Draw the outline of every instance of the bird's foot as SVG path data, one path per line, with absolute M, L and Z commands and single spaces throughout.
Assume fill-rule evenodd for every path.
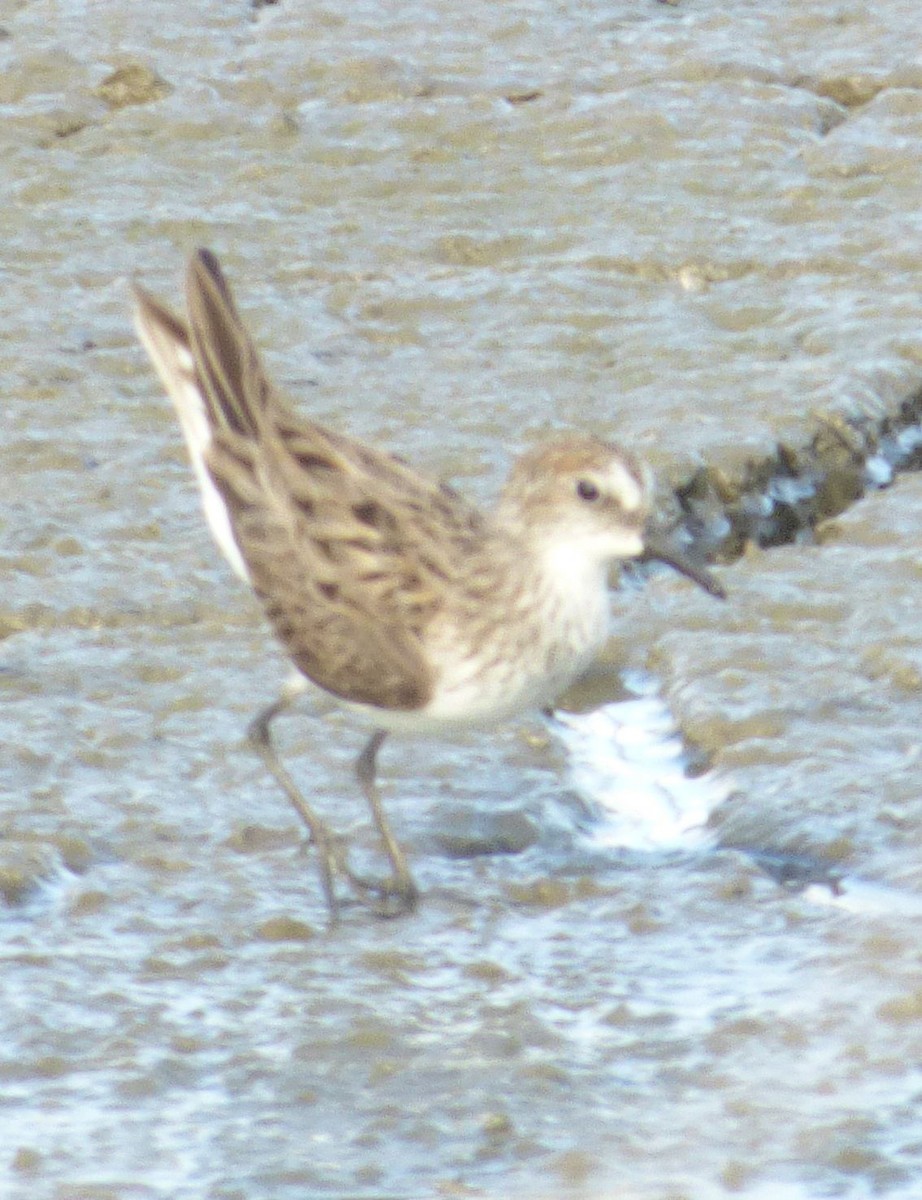
M 353 888 L 358 899 L 377 915 L 383 918 L 395 918 L 411 913 L 416 907 L 420 894 L 416 884 L 408 873 L 395 872 L 392 876 L 380 877 L 366 876 L 353 870 L 344 858 L 340 858 L 337 865 L 339 871 Z

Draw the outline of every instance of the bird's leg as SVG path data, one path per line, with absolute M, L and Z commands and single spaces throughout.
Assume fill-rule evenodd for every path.
M 283 693 L 278 699 L 267 707 L 253 720 L 248 728 L 248 736 L 251 743 L 308 828 L 311 840 L 319 854 L 321 883 L 330 914 L 331 922 L 336 922 L 339 912 L 338 903 L 334 888 L 334 874 L 337 863 L 333 836 L 325 823 L 313 810 L 304 798 L 280 760 L 271 739 L 270 726 L 275 717 L 290 707 L 296 697 L 296 693 Z
M 385 815 L 375 780 L 377 754 L 386 736 L 385 731 L 376 730 L 371 735 L 355 764 L 356 775 L 363 793 L 368 803 L 392 868 L 392 875 L 383 879 L 370 879 L 359 875 L 340 862 L 340 867 L 359 891 L 376 895 L 375 910 L 382 916 L 398 916 L 413 910 L 418 900 L 419 892 L 409 870 L 404 852 L 394 836 Z

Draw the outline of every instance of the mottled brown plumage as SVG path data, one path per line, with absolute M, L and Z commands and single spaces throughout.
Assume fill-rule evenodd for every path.
M 387 730 L 432 731 L 467 723 L 490 723 L 532 707 L 547 705 L 586 668 L 605 638 L 608 619 L 606 577 L 610 563 L 642 553 L 650 500 L 649 474 L 630 454 L 596 437 L 561 437 L 520 456 L 492 513 L 478 511 L 446 485 L 421 476 L 400 460 L 296 415 L 270 383 L 213 254 L 201 250 L 191 260 L 187 279 L 188 327 L 143 290 L 136 288 L 138 331 L 178 411 L 214 537 L 233 567 L 257 592 L 274 629 L 301 676 L 369 715 L 376 726 L 356 768 L 391 861 L 393 876 L 374 885 L 385 911 L 410 907 L 417 895 L 401 850 L 390 832 L 374 785 L 375 757 Z M 308 825 L 320 852 L 325 894 L 335 913 L 334 873 L 338 869 L 364 888 L 334 851 L 329 832 L 294 786 L 273 750 L 268 726 L 295 694 L 291 690 L 256 719 L 251 730 L 256 747 Z M 673 554 L 667 559 L 711 591 L 717 585 Z

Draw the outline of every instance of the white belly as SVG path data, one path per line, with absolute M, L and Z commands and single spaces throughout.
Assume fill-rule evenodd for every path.
M 386 729 L 433 730 L 458 725 L 486 725 L 553 704 L 561 693 L 589 668 L 607 637 L 609 625 L 608 591 L 603 580 L 600 585 L 580 592 L 574 605 L 568 592 L 546 597 L 541 621 L 533 618 L 535 596 L 522 603 L 526 614 L 511 608 L 506 624 L 498 627 L 493 636 L 466 644 L 462 631 L 449 628 L 439 629 L 426 647 L 438 677 L 430 700 L 424 708 L 413 713 L 376 713 L 377 722 Z

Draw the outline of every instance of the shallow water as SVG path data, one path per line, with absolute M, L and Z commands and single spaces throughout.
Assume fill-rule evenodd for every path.
M 248 718 L 273 696 L 287 669 L 256 608 L 210 546 L 174 420 L 126 320 L 129 276 L 178 303 L 183 257 L 199 243 L 219 252 L 278 378 L 319 418 L 391 447 L 484 500 L 519 446 L 549 427 L 576 425 L 621 438 L 650 459 L 667 489 L 704 464 L 733 477 L 750 458 L 811 438 L 826 413 L 884 415 L 920 383 L 922 242 L 918 216 L 922 99 L 917 5 L 898 0 L 871 6 L 664 4 L 313 4 L 31 3 L 0 9 L 2 336 L 0 754 L 0 1191 L 14 1200 L 476 1196 L 671 1198 L 917 1197 L 922 1186 L 920 900 L 922 625 L 916 547 L 922 485 L 908 474 L 820 531 L 818 542 L 753 553 L 721 571 L 732 598 L 723 606 L 665 572 L 616 594 L 610 670 L 590 693 L 597 704 L 622 698 L 618 672 L 642 673 L 677 721 L 689 763 L 715 806 L 700 838 L 626 849 L 599 806 L 617 769 L 618 735 L 604 726 L 579 750 L 536 721 L 449 743 L 394 743 L 381 756 L 387 804 L 427 897 L 415 917 L 385 924 L 354 908 L 328 933 L 313 864 L 293 817 L 241 739 Z M 303 786 L 367 855 L 375 848 L 350 775 L 362 734 L 346 716 L 305 706 L 281 731 L 286 755 Z M 132 60 L 160 73 L 147 102 L 117 108 L 100 83 Z M 647 748 L 670 768 L 651 783 L 679 805 L 687 800 L 665 726 Z M 642 736 L 636 711 L 612 714 Z

